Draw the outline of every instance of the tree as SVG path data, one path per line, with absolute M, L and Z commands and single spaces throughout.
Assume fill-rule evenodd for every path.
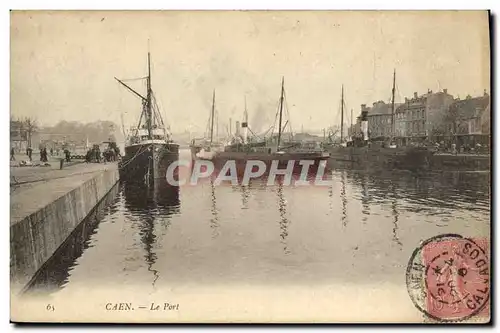
M 38 126 L 36 118 L 26 117 L 21 121 L 23 130 L 25 130 L 27 134 L 28 147 L 32 147 L 32 135 L 36 132 L 38 131 Z

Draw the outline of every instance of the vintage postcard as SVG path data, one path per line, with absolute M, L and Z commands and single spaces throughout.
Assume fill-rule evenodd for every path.
M 485 11 L 12 11 L 10 15 L 10 317 L 12 322 L 147 323 L 486 323 L 490 321 L 491 116 L 489 12 Z

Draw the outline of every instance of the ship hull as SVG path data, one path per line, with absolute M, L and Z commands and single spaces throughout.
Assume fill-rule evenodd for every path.
M 125 147 L 125 156 L 119 164 L 120 172 L 120 178 L 132 182 L 143 182 L 150 183 L 160 179 L 166 180 L 167 172 L 168 167 L 179 158 L 179 145 L 174 143 L 145 143 L 143 144 L 138 144 Z
M 191 158 L 192 160 L 201 159 L 210 159 L 218 153 L 223 149 L 221 145 L 216 145 L 212 146 L 208 145 L 207 146 L 199 145 L 190 145 Z
M 258 161 L 263 163 L 266 168 L 263 175 L 268 175 L 274 160 L 279 170 L 284 170 L 291 164 L 294 166 L 290 169 L 294 175 L 301 174 L 305 164 L 301 164 L 301 161 L 313 161 L 309 162 L 308 173 L 311 176 L 316 174 L 320 167 L 322 161 L 324 161 L 324 165 L 323 172 L 328 169 L 328 156 L 326 156 L 322 153 L 312 153 L 308 152 L 300 153 L 267 153 L 269 154 L 258 152 L 219 152 L 214 155 L 214 157 L 205 159 L 212 161 L 214 165 L 216 174 L 220 170 L 230 161 L 234 161 L 238 175 L 243 175 L 250 161 Z M 254 166 L 251 170 L 255 172 L 257 167 Z
M 197 158 L 197 154 L 202 150 L 202 146 L 200 145 L 190 145 L 190 147 L 191 159 L 193 160 Z
M 427 149 L 407 148 L 382 148 L 378 147 L 374 148 L 370 147 L 335 147 L 329 149 L 331 164 L 335 166 L 346 166 L 358 169 L 395 169 L 424 171 L 430 169 L 433 151 Z

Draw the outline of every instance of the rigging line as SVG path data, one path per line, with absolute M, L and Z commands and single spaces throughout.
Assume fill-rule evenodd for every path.
M 396 83 L 396 89 L 398 100 L 400 101 L 404 100 L 401 98 L 400 90 L 399 92 L 399 87 Z
M 124 82 L 135 81 L 144 80 L 148 78 L 146 77 L 140 77 L 138 78 L 122 79 L 120 80 Z
M 165 126 L 165 124 L 163 120 L 163 118 L 160 111 L 161 110 L 158 104 L 158 102 L 155 94 L 153 92 L 152 94 L 154 105 L 156 108 L 157 114 L 158 112 L 158 117 L 161 122 L 162 125 Z
M 247 127 L 249 131 L 250 131 L 253 136 L 260 140 L 261 138 L 253 132 L 250 128 L 251 127 Z
M 263 135 L 264 137 L 268 134 L 271 129 L 273 129 L 273 127 L 268 128 L 266 131 L 265 131 Z
M 127 162 L 122 165 L 118 167 L 121 169 L 122 169 L 132 162 L 133 160 L 142 154 L 149 149 L 145 149 L 140 148 L 132 158 L 126 161 Z M 140 150 L 142 149 L 142 151 Z
M 285 129 L 289 122 L 288 106 L 286 96 L 286 92 L 287 91 L 283 90 L 283 107 L 285 114 L 285 118 L 287 119 L 282 129 L 282 134 L 284 134 Z
M 144 111 L 145 106 L 143 101 L 142 106 L 142 110 L 140 115 L 139 116 L 139 120 L 137 124 L 138 124 L 136 129 L 135 130 L 136 136 L 137 134 L 139 129 L 140 129 L 142 121 L 142 120 L 145 110 Z
M 275 112 L 275 117 L 273 125 L 274 126 L 273 131 L 274 134 L 274 130 L 277 126 L 279 116 L 279 112 L 281 100 L 281 96 L 276 102 L 275 104 L 276 114 Z
M 294 136 L 293 135 L 293 131 L 291 123 L 291 118 L 288 103 L 286 96 L 286 91 L 284 91 L 284 97 L 286 109 L 288 119 L 287 121 L 290 131 L 290 135 Z
M 164 119 L 162 115 L 161 110 L 165 110 L 165 108 L 160 108 L 158 104 L 157 105 L 158 111 L 160 118 L 162 122 L 162 125 L 165 127 L 170 127 L 169 123 L 168 123 L 166 118 Z M 157 100 L 156 97 L 155 95 L 155 97 L 155 104 Z M 161 100 L 158 100 L 159 103 L 161 103 Z
M 153 106 L 154 116 L 160 125 L 164 128 L 165 126 L 163 120 L 161 116 L 161 112 L 160 114 L 159 109 L 156 98 L 152 93 L 153 101 Z
M 274 133 L 274 132 L 276 125 L 277 120 L 279 113 L 279 104 L 280 102 L 278 101 L 275 106 L 276 110 L 275 117 L 272 125 L 270 129 L 272 129 L 270 136 L 271 134 L 271 138 L 272 136 Z

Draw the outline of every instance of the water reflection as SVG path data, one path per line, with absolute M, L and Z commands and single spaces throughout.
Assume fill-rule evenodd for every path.
M 219 227 L 219 218 L 217 204 L 215 189 L 215 186 L 213 180 L 210 181 L 211 199 L 211 213 L 210 226 L 212 229 L 212 237 L 215 238 L 219 235 L 218 229 Z
M 208 286 L 212 283 L 228 285 L 282 285 L 288 283 L 308 286 L 321 283 L 360 283 L 391 282 L 400 283 L 409 254 L 421 240 L 442 233 L 487 234 L 489 215 L 489 175 L 462 174 L 454 173 L 416 177 L 407 173 L 374 174 L 345 170 L 330 175 L 333 181 L 331 188 L 286 186 L 279 183 L 268 187 L 265 181 L 255 180 L 248 186 L 217 185 L 206 180 L 195 187 L 174 188 L 158 184 L 153 187 L 122 185 L 120 192 L 103 212 L 104 216 L 97 233 L 91 225 L 86 225 L 82 232 L 89 248 L 76 265 L 73 256 L 66 268 L 60 266 L 45 273 L 46 279 L 60 275 L 61 285 L 69 281 L 68 287 L 93 286 L 102 283 L 110 287 L 146 283 L 145 289 L 138 289 L 138 293 L 151 290 L 152 284 L 158 293 L 163 288 L 169 292 L 173 285 L 195 284 Z M 81 253 L 85 247 L 68 247 L 60 258 L 71 257 L 73 251 Z M 442 222 L 446 226 L 435 230 Z M 448 217 L 453 223 L 443 222 Z
M 288 248 L 287 242 L 288 232 L 288 225 L 291 223 L 287 216 L 287 203 L 284 197 L 283 192 L 283 185 L 280 183 L 278 183 L 276 192 L 278 197 L 278 207 L 280 215 L 280 232 L 281 242 L 283 246 L 284 251 L 287 255 L 290 252 Z
M 114 216 L 118 210 L 120 201 L 118 194 L 120 187 L 117 185 L 112 188 L 108 194 L 95 208 L 75 229 L 68 238 L 59 248 L 56 252 L 43 266 L 28 285 L 26 294 L 32 294 L 41 291 L 49 293 L 55 292 L 62 288 L 67 284 L 71 271 L 76 264 L 76 262 L 86 249 L 93 246 L 91 238 L 98 230 L 99 222 L 106 216 Z
M 361 186 L 362 190 L 361 191 L 362 215 L 363 213 L 362 222 L 366 223 L 370 214 L 370 195 L 369 190 L 370 180 L 369 175 L 365 174 L 360 178 Z
M 242 185 L 240 186 L 242 198 L 242 209 L 248 209 L 248 202 L 250 194 L 249 186 Z
M 125 202 L 125 206 L 129 212 L 136 216 L 152 215 L 155 216 L 169 216 L 173 214 L 180 213 L 179 187 L 170 185 L 166 181 L 162 180 L 160 181 L 155 181 L 155 183 L 148 186 L 136 183 L 124 183 L 122 186 Z
M 342 212 L 342 225 L 345 227 L 347 224 L 347 206 L 346 187 L 346 173 L 342 171 L 341 180 L 341 192 Z
M 449 172 L 438 174 L 421 175 L 417 177 L 410 173 L 400 172 L 396 174 L 380 174 L 376 176 L 362 175 L 357 172 L 348 172 L 348 177 L 352 178 L 353 182 L 359 186 L 362 194 L 363 213 L 369 213 L 369 204 L 371 197 L 379 202 L 392 202 L 393 192 L 400 188 L 401 195 L 397 200 L 399 209 L 403 209 L 415 213 L 441 214 L 446 211 L 465 208 L 472 211 L 490 212 L 490 173 L 477 172 L 473 173 L 459 172 Z
M 400 216 L 398 208 L 398 197 L 397 190 L 394 186 L 390 186 L 392 187 L 392 201 L 391 206 L 392 210 L 391 211 L 393 218 L 393 227 L 392 229 L 393 237 L 392 239 L 399 247 L 401 251 L 403 245 L 400 240 L 398 235 L 399 223 L 399 216 Z
M 155 183 L 148 186 L 132 183 L 124 184 L 123 189 L 125 202 L 125 206 L 132 216 L 138 217 L 139 222 L 138 226 L 139 230 L 140 239 L 146 252 L 144 256 L 148 269 L 153 275 L 152 285 L 154 286 L 159 276 L 159 272 L 154 267 L 158 257 L 154 250 L 156 240 L 155 227 L 156 222 L 161 221 L 163 226 L 162 231 L 165 232 L 170 225 L 170 216 L 180 212 L 179 187 L 169 185 L 166 181 L 156 181 Z

